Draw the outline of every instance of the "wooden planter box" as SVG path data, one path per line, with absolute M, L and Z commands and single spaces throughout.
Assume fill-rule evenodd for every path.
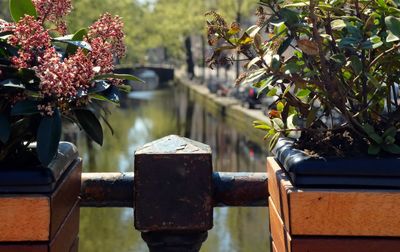
M 298 188 L 292 185 L 287 175 L 276 160 L 272 157 L 267 159 L 267 169 L 269 177 L 268 185 L 269 191 L 270 226 L 272 241 L 272 251 L 281 252 L 358 252 L 391 252 L 400 251 L 400 190 L 354 189 L 338 189 Z
M 50 164 L 49 168 L 37 169 L 28 169 L 17 174 L 12 170 L 4 169 L 0 171 L 0 176 L 9 177 L 11 182 L 0 184 L 0 252 L 68 252 L 77 251 L 79 224 L 79 198 L 81 179 L 81 172 L 82 162 L 77 153 L 76 149 L 72 144 L 62 143 L 59 150 L 60 152 L 58 158 Z M 26 174 L 33 177 L 32 181 L 25 179 Z

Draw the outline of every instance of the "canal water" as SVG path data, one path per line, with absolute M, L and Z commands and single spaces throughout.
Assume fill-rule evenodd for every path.
M 170 134 L 176 134 L 206 143 L 212 147 L 213 153 L 213 163 L 215 171 L 249 172 L 265 172 L 265 148 L 256 143 L 251 142 L 246 136 L 246 132 L 239 132 L 235 129 L 235 125 L 228 125 L 224 118 L 212 114 L 198 102 L 194 98 L 190 98 L 186 89 L 182 87 L 171 87 L 166 89 L 154 91 L 146 91 L 131 93 L 120 110 L 114 110 L 109 119 L 115 130 L 113 135 L 106 130 L 104 147 L 100 148 L 94 144 L 90 145 L 82 133 L 78 138 L 78 145 L 81 155 L 84 159 L 84 172 L 98 172 L 133 171 L 133 165 L 134 151 L 139 147 L 149 142 Z M 201 252 L 264 252 L 269 251 L 268 240 L 269 240 L 267 208 L 215 208 L 214 213 L 214 227 L 209 233 L 208 239 L 203 246 Z M 80 252 L 113 252 L 148 251 L 138 232 L 133 229 L 133 210 L 126 208 L 81 208 L 80 235 Z M 249 122 L 249 131 L 254 130 Z

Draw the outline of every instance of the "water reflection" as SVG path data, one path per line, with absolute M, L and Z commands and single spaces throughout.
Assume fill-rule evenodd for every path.
M 86 172 L 132 171 L 133 155 L 135 149 L 148 142 L 170 134 L 179 134 L 209 144 L 213 150 L 213 158 L 214 170 L 225 171 L 264 171 L 264 162 L 265 158 L 262 149 L 256 144 L 249 142 L 245 135 L 226 123 L 223 118 L 217 118 L 208 112 L 199 102 L 189 98 L 187 90 L 180 88 L 171 88 L 165 90 L 132 94 L 124 105 L 125 109 L 113 111 L 109 119 L 115 130 L 114 135 L 107 131 L 105 135 L 105 144 L 101 149 L 94 145 L 89 145 L 83 135 L 78 136 L 78 146 L 84 159 L 84 168 Z M 201 252 L 222 251 L 268 251 L 267 241 L 268 237 L 267 208 L 219 208 L 214 211 L 214 228 L 209 233 L 209 237 Z M 120 252 L 137 251 L 147 251 L 146 247 L 137 231 L 133 229 L 132 209 L 106 209 L 81 209 L 80 251 L 87 252 L 95 251 L 100 252 L 116 251 Z

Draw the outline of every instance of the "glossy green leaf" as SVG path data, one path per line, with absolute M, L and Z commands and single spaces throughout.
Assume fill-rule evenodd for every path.
M 11 114 L 12 116 L 21 115 L 30 115 L 39 113 L 38 106 L 40 103 L 36 101 L 27 100 L 23 100 L 15 104 L 13 108 L 11 110 Z
M 299 91 L 296 95 L 297 97 L 301 98 L 309 96 L 311 92 L 309 89 L 303 89 Z
M 363 68 L 362 62 L 361 61 L 359 57 L 355 55 L 352 55 L 349 60 L 350 67 L 351 67 L 356 75 L 360 74 Z
M 53 116 L 44 116 L 40 122 L 37 134 L 37 151 L 38 157 L 41 163 L 46 166 L 53 160 L 56 155 L 58 151 L 58 147 L 61 136 L 62 128 L 61 115 L 58 109 L 55 109 Z
M 79 48 L 86 49 L 84 50 L 90 51 L 92 50 L 91 46 L 88 42 L 84 41 L 65 40 L 64 40 L 57 41 L 60 42 L 68 44 L 67 49 L 69 45 L 71 49 L 70 50 L 68 53 L 70 53 L 70 54 L 74 52 Z
M 0 115 L 0 141 L 5 144 L 9 139 L 11 131 L 11 127 L 9 122 L 6 116 L 2 115 Z
M 109 79 L 116 79 L 129 80 L 138 82 L 145 83 L 144 81 L 137 77 L 129 74 L 116 74 L 112 73 L 110 74 L 105 74 L 99 75 L 94 77 L 94 80 L 99 80 L 111 78 Z
M 382 148 L 378 145 L 372 144 L 374 145 L 370 145 L 368 149 L 368 154 L 371 155 L 375 155 L 379 154 L 379 153 L 381 149 Z
M 285 19 L 285 23 L 289 26 L 291 26 L 297 24 L 299 21 L 299 13 L 295 11 L 288 8 L 283 8 L 279 10 L 278 14 Z
M 97 117 L 90 110 L 78 109 L 79 110 L 74 110 L 75 115 L 79 123 L 79 124 L 89 137 L 94 141 L 100 145 L 104 144 L 103 143 L 103 132 L 102 127 Z
M 282 55 L 288 48 L 292 42 L 293 41 L 293 37 L 288 37 L 280 46 L 277 51 L 278 56 L 279 55 Z
M 115 86 L 111 86 L 111 87 L 107 89 L 107 90 L 103 92 L 104 97 L 105 97 L 110 101 L 118 104 L 120 100 L 120 94 L 119 89 Z
M 85 37 L 87 34 L 87 29 L 80 29 L 72 36 L 71 41 L 83 41 Z M 77 50 L 80 47 L 89 50 L 91 50 L 91 48 L 89 49 L 79 46 L 75 45 L 76 44 L 69 43 L 66 49 L 66 52 L 69 54 L 74 54 Z
M 37 14 L 36 9 L 32 1 L 30 0 L 9 0 L 9 7 L 11 16 L 16 23 L 26 15 L 37 17 Z
M 105 81 L 101 80 L 100 81 L 96 81 L 94 82 L 94 86 L 93 86 L 88 89 L 88 93 L 90 94 L 95 93 L 102 92 L 108 89 L 111 85 Z
M 386 138 L 388 136 L 395 137 L 397 132 L 397 128 L 395 127 L 391 127 L 387 129 L 382 136 L 382 137 Z
M 0 82 L 0 87 L 16 88 L 19 89 L 25 89 L 25 85 L 20 82 L 22 81 L 15 79 L 7 79 Z
M 394 154 L 400 154 L 400 146 L 396 144 L 391 144 L 387 145 L 383 145 L 382 148 L 387 152 Z
M 389 30 L 387 39 L 385 40 L 388 42 L 393 42 L 399 40 L 400 40 L 400 18 L 397 18 L 393 16 L 389 16 L 385 18 L 385 23 L 388 30 Z

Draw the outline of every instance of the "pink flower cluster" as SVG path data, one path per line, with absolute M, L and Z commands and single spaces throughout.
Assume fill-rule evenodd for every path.
M 90 80 L 94 77 L 93 64 L 80 49 L 73 55 L 67 59 L 61 60 L 60 56 L 53 47 L 47 49 L 43 56 L 38 58 L 39 66 L 34 67 L 37 76 L 40 80 L 40 85 L 41 93 L 47 96 L 57 97 L 59 99 L 68 99 L 76 96 L 79 89 L 81 88 L 85 90 L 90 86 Z
M 20 68 L 26 68 L 32 66 L 31 62 L 32 63 L 35 53 L 39 53 L 47 48 L 51 46 L 51 38 L 47 30 L 44 29 L 41 23 L 31 16 L 27 15 L 15 24 L 15 28 L 13 30 L 13 34 L 8 38 L 8 42 L 12 45 L 20 47 L 19 52 L 19 57 L 14 57 L 11 59 L 14 64 L 15 65 Z
M 13 24 L 10 23 L 2 19 L 0 19 L 0 31 L 3 32 L 8 31 L 12 31 Z
M 114 67 L 114 57 L 122 57 L 125 53 L 123 26 L 121 19 L 118 16 L 114 17 L 107 13 L 102 16 L 90 28 L 87 36 L 85 39 L 91 46 L 92 50 L 88 52 L 80 48 L 73 54 L 68 55 L 65 59 L 59 54 L 51 43 L 51 37 L 49 31 L 43 27 L 43 20 L 59 22 L 61 17 L 67 14 L 71 10 L 70 1 L 56 0 L 33 0 L 40 16 L 38 20 L 31 16 L 26 16 L 17 23 L 11 25 L 4 21 L 0 20 L 0 30 L 9 29 L 13 32 L 8 39 L 8 43 L 19 48 L 18 57 L 12 57 L 11 60 L 14 66 L 18 68 L 29 68 L 35 71 L 36 75 L 40 80 L 39 88 L 42 96 L 54 98 L 58 100 L 53 104 L 44 105 L 39 108 L 44 114 L 48 114 L 52 111 L 51 107 L 69 103 L 73 100 L 77 100 L 77 95 L 79 90 L 86 91 L 92 84 L 92 80 L 96 74 L 101 74 L 113 72 Z M 113 85 L 118 85 L 120 81 L 110 80 Z
M 123 28 L 123 23 L 120 17 L 118 16 L 113 17 L 110 13 L 104 13 L 93 25 L 89 27 L 88 37 L 90 41 L 96 38 L 101 38 L 103 43 L 108 43 L 112 45 L 111 50 L 113 54 L 119 58 L 124 57 L 126 50 L 125 46 L 123 42 L 124 37 Z
M 100 67 L 100 69 L 99 73 L 103 74 L 111 72 L 114 68 L 113 56 L 112 49 L 112 45 L 109 43 L 104 41 L 100 38 L 96 38 L 90 41 L 90 42 L 92 50 L 91 49 L 90 55 L 95 67 Z
M 38 13 L 39 18 L 42 22 L 46 21 L 50 21 L 56 23 L 57 29 L 61 34 L 65 34 L 67 29 L 65 22 L 61 19 L 71 12 L 72 7 L 71 0 L 32 0 L 35 6 Z

